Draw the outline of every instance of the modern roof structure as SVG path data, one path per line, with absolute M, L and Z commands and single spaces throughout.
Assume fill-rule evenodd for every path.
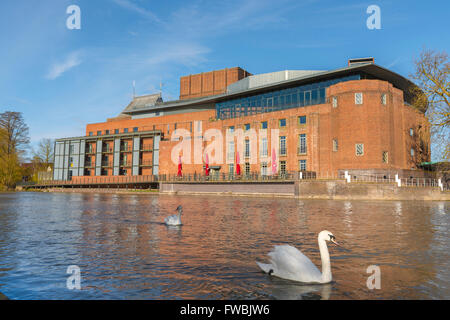
M 354 74 L 361 74 L 366 79 L 378 79 L 385 80 L 393 84 L 393 86 L 403 91 L 404 95 L 405 101 L 410 101 L 411 97 L 409 93 L 410 87 L 416 85 L 406 78 L 394 72 L 373 63 L 369 62 L 367 63 L 355 63 L 343 68 L 327 71 L 303 70 L 289 70 L 265 74 L 250 76 L 228 86 L 226 93 L 198 98 L 179 100 L 164 102 L 158 99 L 154 100 L 156 95 L 137 97 L 121 113 L 131 115 L 158 110 L 185 107 L 189 107 L 216 103 L 244 96 L 248 96 L 265 92 L 321 81 Z

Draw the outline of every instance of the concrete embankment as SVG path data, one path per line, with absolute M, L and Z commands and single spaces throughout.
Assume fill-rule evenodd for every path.
M 450 192 L 441 190 L 435 187 L 399 187 L 394 184 L 370 183 L 347 183 L 342 180 L 309 180 L 307 181 L 273 182 L 262 182 L 216 183 L 212 182 L 204 183 L 185 183 L 181 182 L 165 183 L 160 183 L 160 192 L 170 194 L 205 194 L 255 196 L 276 196 L 293 197 L 303 199 L 357 200 L 425 200 L 446 201 L 450 201 Z

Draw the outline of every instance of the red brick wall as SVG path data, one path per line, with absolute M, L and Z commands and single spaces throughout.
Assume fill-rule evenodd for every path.
M 230 69 L 217 70 L 203 73 L 184 76 L 180 78 L 180 99 L 187 99 L 213 95 L 223 93 L 225 92 L 227 86 L 250 75 L 252 75 L 239 67 L 229 68 Z

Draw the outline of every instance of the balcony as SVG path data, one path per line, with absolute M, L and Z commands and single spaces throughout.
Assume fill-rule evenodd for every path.
M 149 167 L 153 165 L 153 161 L 151 160 L 141 160 L 140 165 L 141 166 L 145 166 Z
M 149 145 L 143 145 L 142 144 L 141 149 L 140 151 L 149 152 L 147 151 L 152 151 L 152 145 L 148 144 Z
M 113 152 L 113 148 L 110 146 L 104 146 L 102 150 L 102 153 L 111 153 Z
M 127 145 L 123 145 L 120 147 L 120 151 L 123 152 L 130 152 L 132 151 L 132 147 Z
M 121 160 L 120 162 L 120 166 L 123 167 L 131 167 L 131 161 L 125 160 Z
M 101 166 L 104 167 L 112 167 L 112 161 L 102 161 Z

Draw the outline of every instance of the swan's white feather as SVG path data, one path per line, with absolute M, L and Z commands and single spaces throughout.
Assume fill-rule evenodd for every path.
M 172 215 L 165 218 L 165 224 L 170 225 L 181 225 L 181 219 L 180 215 L 176 214 L 174 215 Z
M 282 278 L 297 281 L 309 283 L 321 282 L 322 275 L 318 268 L 312 263 L 310 259 L 293 246 L 287 245 L 277 245 L 269 254 L 271 264 L 264 264 L 258 263 L 258 266 L 265 272 L 273 271 L 272 275 Z

